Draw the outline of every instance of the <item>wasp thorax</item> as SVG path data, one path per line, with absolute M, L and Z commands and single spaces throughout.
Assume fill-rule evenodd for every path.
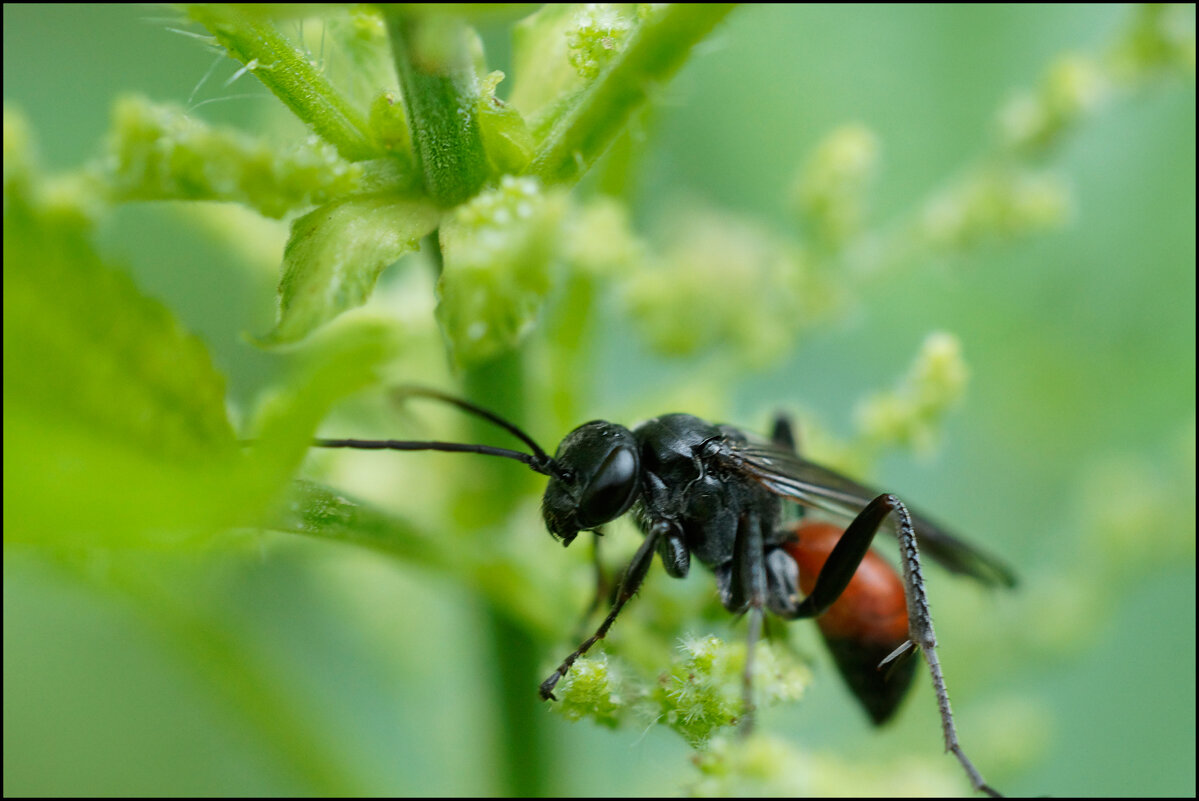
M 636 441 L 629 429 L 604 421 L 592 421 L 576 428 L 562 441 L 553 459 L 556 469 L 547 486 L 543 500 L 543 514 L 548 530 L 569 545 L 579 531 L 595 528 L 625 514 L 635 501 L 640 483 L 640 459 Z

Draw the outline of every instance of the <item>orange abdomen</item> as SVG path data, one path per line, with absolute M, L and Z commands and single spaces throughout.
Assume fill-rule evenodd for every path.
M 909 659 L 887 671 L 878 671 L 880 661 L 908 639 L 908 621 L 903 582 L 892 567 L 873 551 L 868 551 L 841 597 L 816 621 L 843 677 L 876 724 L 884 722 L 891 717 L 910 685 L 916 660 Z M 819 573 L 843 533 L 843 529 L 830 523 L 814 522 L 795 525 L 796 539 L 782 546 L 798 565 L 801 590 L 805 596 L 811 593 Z

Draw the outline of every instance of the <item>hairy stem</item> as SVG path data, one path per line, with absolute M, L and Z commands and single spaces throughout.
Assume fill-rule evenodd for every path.
M 243 63 L 250 72 L 323 139 L 332 144 L 343 158 L 352 161 L 370 160 L 386 155 L 372 140 L 365 120 L 341 93 L 325 80 L 306 54 L 302 53 L 267 20 L 230 4 L 190 4 L 185 9 L 190 18 L 205 26 L 231 57 Z
M 469 55 L 470 30 L 463 21 L 452 15 L 408 17 L 398 13 L 388 13 L 388 27 L 416 155 L 428 194 L 441 206 L 453 206 L 475 195 L 488 176 L 488 166 L 478 120 L 478 84 Z

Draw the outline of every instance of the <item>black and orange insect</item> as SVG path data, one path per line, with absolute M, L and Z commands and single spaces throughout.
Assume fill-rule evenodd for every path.
M 568 546 L 580 531 L 594 530 L 631 511 L 645 539 L 624 571 L 609 613 L 599 627 L 539 686 L 542 699 L 554 699 L 553 690 L 575 661 L 607 633 L 613 622 L 644 581 L 655 553 L 670 577 L 686 576 L 693 557 L 714 573 L 720 601 L 729 612 L 748 615 L 748 649 L 743 681 L 744 702 L 743 731 L 753 728 L 752 657 L 766 610 L 784 619 L 815 618 L 846 681 L 876 723 L 889 719 L 910 684 L 915 664 L 909 657 L 919 649 L 928 665 L 938 701 L 946 747 L 959 760 L 976 789 L 995 795 L 960 747 L 936 648 L 937 644 L 924 587 L 921 552 L 951 571 L 988 584 L 1014 586 L 1014 575 L 1002 562 L 951 534 L 889 493 L 880 493 L 798 455 L 789 423 L 780 417 L 769 441 L 757 440 L 734 426 L 710 423 L 688 414 L 662 414 L 631 429 L 605 421 L 589 421 L 567 434 L 552 458 L 517 426 L 472 403 L 433 390 L 409 388 L 404 393 L 440 400 L 499 426 L 525 443 L 530 452 L 480 445 L 432 441 L 321 439 L 314 443 L 320 447 L 468 452 L 515 459 L 549 478 L 542 504 L 544 522 L 552 535 Z M 820 524 L 783 525 L 784 502 L 815 508 L 850 521 L 844 530 Z M 869 548 L 876 534 L 886 527 L 899 541 L 902 579 Z

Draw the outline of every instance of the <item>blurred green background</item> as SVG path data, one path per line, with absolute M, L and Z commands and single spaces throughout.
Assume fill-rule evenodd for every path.
M 1182 795 L 1195 794 L 1195 93 L 1193 81 L 1173 78 L 1121 96 L 1082 123 L 1050 160 L 1073 188 L 1071 219 L 1059 229 L 978 249 L 949 262 L 885 272 L 868 282 L 852 316 L 808 333 L 781 363 L 740 373 L 725 418 L 761 430 L 771 409 L 789 405 L 844 433 L 856 398 L 893 383 L 931 330 L 958 335 L 973 378 L 932 459 L 896 454 L 883 461 L 874 482 L 910 496 L 1014 563 L 1025 582 L 1014 596 L 985 593 L 931 570 L 930 591 L 963 744 L 994 785 L 1013 795 Z M 30 547 L 6 547 L 4 577 L 4 788 L 6 794 L 304 794 L 333 783 L 351 793 L 430 795 L 500 793 L 497 738 L 522 739 L 524 732 L 495 731 L 500 688 L 478 637 L 480 606 L 470 588 L 351 546 L 240 532 L 234 549 L 210 545 L 188 580 L 221 592 L 204 597 L 204 614 L 226 636 L 180 648 L 179 615 L 107 589 Z M 1130 17 L 1119 7 L 740 7 L 699 49 L 640 124 L 646 137 L 632 203 L 636 227 L 651 236 L 679 206 L 714 207 L 782 231 L 793 225 L 785 203 L 796 164 L 830 130 L 849 121 L 868 125 L 883 147 L 871 216 L 881 221 L 901 216 L 985 150 L 1000 106 L 1017 88 L 1034 86 L 1056 55 L 1101 48 Z M 138 7 L 4 5 L 4 99 L 27 115 L 47 169 L 72 169 L 98 153 L 115 95 L 129 91 L 186 104 L 214 57 Z M 242 337 L 270 329 L 283 227 L 246 228 L 259 237 L 238 253 L 214 240 L 186 205 L 121 206 L 101 228 L 101 251 L 130 267 L 140 288 L 167 305 L 208 344 L 228 381 L 235 418 L 272 381 L 277 363 Z M 894 728 L 872 732 L 820 655 L 815 682 L 801 704 L 768 713 L 765 726 L 850 772 L 899 770 L 905 755 L 944 772 L 931 693 L 922 685 Z M 673 794 L 697 778 L 685 743 L 663 727 L 610 731 L 548 714 L 549 735 L 540 745 L 552 770 L 547 792 L 590 795 Z M 612 417 L 699 410 L 648 407 L 664 382 L 703 388 L 704 359 L 665 360 L 625 331 L 618 309 L 602 305 L 608 337 L 588 372 L 587 415 Z M 266 664 L 320 743 L 304 766 L 281 756 L 219 688 L 229 659 Z M 208 120 L 275 132 L 275 101 L 248 78 L 222 88 L 234 68 L 228 60 L 190 103 Z M 377 464 L 350 459 L 316 466 L 324 480 L 365 495 L 389 493 Z M 449 455 L 422 462 L 434 486 L 484 478 Z M 530 517 L 515 546 L 553 564 L 565 559 Z M 499 22 L 484 34 L 490 63 L 503 69 L 507 45 Z M 586 597 L 582 586 L 561 612 L 573 622 Z M 529 423 L 548 447 L 565 431 Z M 102 576 L 108 555 L 93 554 L 88 569 Z

